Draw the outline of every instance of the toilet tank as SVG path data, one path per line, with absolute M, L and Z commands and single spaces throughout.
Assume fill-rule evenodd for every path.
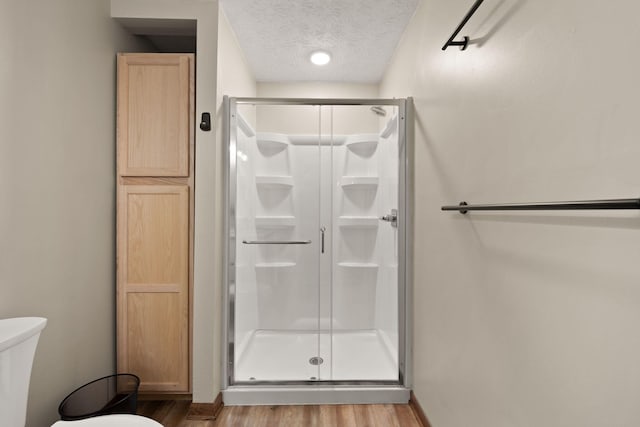
M 39 317 L 25 317 L 21 318 L 0 319 L 0 427 L 24 427 L 26 418 L 27 401 L 31 370 L 36 348 L 41 330 L 45 327 L 47 320 Z

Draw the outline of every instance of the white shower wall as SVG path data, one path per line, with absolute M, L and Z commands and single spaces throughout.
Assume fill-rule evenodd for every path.
M 322 379 L 398 379 L 398 340 L 397 229 L 377 218 L 398 208 L 398 157 L 397 128 L 381 137 L 381 132 L 392 119 L 392 113 L 382 120 L 364 106 L 304 107 L 279 106 L 257 107 L 240 105 L 239 110 L 244 116 L 256 116 L 257 132 L 247 125 L 237 128 L 236 261 L 235 310 L 235 379 L 288 380 L 315 377 Z M 309 245 L 243 245 L 242 241 L 311 240 Z M 370 369 L 358 370 L 344 360 L 349 353 L 356 360 L 371 359 Z M 270 367 L 263 357 L 271 351 L 289 355 Z M 309 355 L 320 355 L 326 361 L 322 367 L 312 367 L 307 361 Z M 326 227 L 324 253 L 322 253 L 320 227 Z M 380 361 L 369 355 L 374 347 Z

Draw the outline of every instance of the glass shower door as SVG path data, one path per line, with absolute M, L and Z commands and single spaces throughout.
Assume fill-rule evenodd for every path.
M 399 159 L 398 106 L 376 107 L 376 114 L 369 104 L 330 107 L 333 141 L 331 160 L 331 199 L 332 233 L 330 294 L 331 320 L 331 381 L 378 381 L 397 382 L 399 378 L 398 349 L 398 238 L 397 215 L 399 204 Z
M 319 229 L 320 202 L 318 197 L 320 172 L 319 147 L 312 140 L 296 141 L 294 135 L 318 135 L 317 120 L 302 120 L 296 117 L 318 117 L 319 106 L 239 105 L 236 114 L 231 117 L 236 144 L 235 153 L 230 160 L 235 161 L 236 199 L 234 228 L 235 232 L 235 255 L 234 374 L 234 382 L 278 382 L 319 380 L 322 359 L 320 355 L 320 281 L 318 255 L 322 250 Z M 295 128 L 303 123 L 312 123 L 304 128 Z
M 336 382 L 352 384 L 371 383 L 397 384 L 402 381 L 403 339 L 404 263 L 403 160 L 405 156 L 402 103 L 389 99 L 383 107 L 372 103 L 308 105 L 313 100 L 261 100 L 251 99 L 231 106 L 230 128 L 229 315 L 229 384 Z

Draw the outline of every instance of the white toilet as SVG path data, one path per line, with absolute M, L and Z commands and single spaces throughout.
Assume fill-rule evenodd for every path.
M 151 419 L 135 415 L 117 414 L 119 415 L 106 415 L 74 421 L 58 421 L 51 427 L 115 427 L 119 426 L 126 427 L 162 427 L 161 424 Z
M 33 360 L 40 333 L 47 323 L 46 319 L 35 317 L 25 317 L 23 318 L 0 319 L 0 425 L 8 427 L 24 427 L 26 419 L 26 414 L 29 384 Z
M 40 333 L 47 323 L 47 319 L 36 317 L 25 317 L 21 318 L 0 319 L 0 426 L 5 427 L 25 427 L 28 392 L 33 361 Z M 54 426 L 61 427 L 162 427 L 162 425 L 151 419 L 135 415 L 108 415 L 75 421 L 57 421 Z

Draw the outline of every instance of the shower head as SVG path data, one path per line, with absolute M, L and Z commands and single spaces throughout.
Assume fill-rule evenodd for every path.
M 370 109 L 377 115 L 382 117 L 386 116 L 386 111 L 383 107 L 379 106 L 372 106 Z

